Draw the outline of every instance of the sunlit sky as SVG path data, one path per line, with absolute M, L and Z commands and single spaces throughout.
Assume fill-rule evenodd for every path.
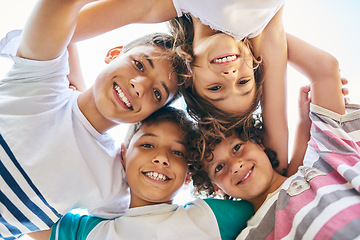
M 360 34 L 359 30 L 360 22 L 360 0 L 288 0 L 285 6 L 283 22 L 286 31 L 295 35 L 332 54 L 339 60 L 342 76 L 346 77 L 349 81 L 348 87 L 350 91 L 349 97 L 351 103 L 360 103 Z M 95 38 L 78 43 L 81 64 L 84 77 L 87 81 L 87 86 L 91 85 L 97 75 L 105 65 L 103 60 L 107 51 L 111 48 L 116 46 L 125 44 L 129 41 L 148 33 L 156 31 L 167 32 L 167 26 L 163 23 L 150 25 L 130 25 Z M 7 32 L 13 29 L 22 28 L 30 11 L 37 0 L 0 0 L 0 38 L 4 37 Z M 290 139 L 293 137 L 292 132 L 295 127 L 297 119 L 297 99 L 300 86 L 305 85 L 309 82 L 290 67 L 288 70 L 288 115 L 290 135 Z M 123 125 L 113 130 L 114 138 L 121 142 L 127 125 Z M 0 78 L 4 75 L 10 66 L 9 62 L 0 59 Z

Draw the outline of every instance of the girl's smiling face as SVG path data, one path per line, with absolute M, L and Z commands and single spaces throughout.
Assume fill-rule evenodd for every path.
M 184 135 L 177 124 L 169 121 L 148 125 L 145 124 L 135 133 L 130 142 L 129 148 L 122 153 L 122 162 L 126 172 L 127 181 L 130 187 L 131 197 L 130 207 L 135 207 L 155 204 L 160 203 L 170 203 L 175 195 L 182 186 L 185 180 L 187 174 L 188 166 L 186 159 L 186 151 Z
M 195 59 L 193 71 L 193 83 L 198 95 L 211 103 L 216 107 L 230 114 L 241 114 L 247 112 L 251 106 L 255 98 L 256 88 L 253 65 L 253 57 L 250 50 L 242 41 L 236 42 L 234 38 L 223 33 L 219 33 L 205 37 L 193 43 Z
M 213 184 L 215 184 L 227 194 L 233 197 L 249 200 L 250 202 L 254 199 L 262 195 L 267 195 L 269 192 L 274 179 L 274 171 L 269 160 L 262 147 L 250 141 L 245 142 L 234 136 L 232 136 L 225 139 L 219 144 L 215 148 L 213 152 L 213 159 L 210 161 L 204 161 L 205 170 L 206 170 Z

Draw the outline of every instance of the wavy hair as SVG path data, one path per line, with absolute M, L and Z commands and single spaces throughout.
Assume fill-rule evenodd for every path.
M 253 57 L 255 83 L 256 89 L 255 98 L 249 109 L 243 114 L 230 114 L 216 107 L 198 94 L 194 86 L 192 76 L 188 76 L 184 79 L 184 83 L 180 87 L 180 91 L 181 91 L 187 106 L 186 109 L 190 116 L 199 123 L 199 128 L 204 136 L 209 135 L 215 135 L 219 137 L 223 137 L 223 132 L 233 128 L 244 127 L 250 124 L 251 115 L 257 110 L 261 102 L 263 90 L 263 86 L 262 61 Z M 177 53 L 182 56 L 186 65 L 192 75 L 191 69 L 194 67 L 195 56 L 192 49 L 194 34 L 193 22 L 189 14 L 185 14 L 181 17 L 177 17 L 169 21 L 170 30 L 174 37 L 177 45 Z M 252 50 L 251 44 L 247 38 L 241 41 Z
M 253 114 L 249 120 L 250 124 L 245 127 L 237 127 L 224 132 L 222 137 L 218 136 L 215 134 L 210 134 L 203 136 L 200 131 L 193 140 L 189 160 L 190 167 L 189 168 L 193 182 L 194 189 L 193 191 L 195 195 L 210 197 L 215 197 L 217 194 L 209 176 L 204 166 L 204 161 L 211 162 L 213 159 L 213 152 L 216 146 L 221 143 L 222 140 L 226 138 L 234 135 L 244 142 L 251 141 L 259 145 L 263 145 L 263 140 L 264 132 L 262 120 L 260 114 Z M 268 157 L 273 168 L 278 167 L 279 163 L 276 152 L 268 148 L 267 147 L 264 151 Z M 225 195 L 224 198 L 231 199 L 232 197 Z

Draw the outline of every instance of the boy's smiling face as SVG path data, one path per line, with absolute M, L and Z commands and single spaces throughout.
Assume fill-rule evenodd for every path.
M 169 100 L 173 98 L 178 89 L 177 84 L 177 76 L 173 72 L 173 67 L 171 61 L 161 56 L 164 53 L 162 49 L 152 46 L 138 46 L 119 56 L 112 60 L 109 64 L 99 76 L 96 81 L 94 89 L 95 103 L 99 112 L 106 118 L 115 122 L 137 122 L 143 120 L 153 112 L 166 104 Z
M 205 169 L 208 173 L 211 180 L 215 184 L 227 194 L 234 197 L 248 200 L 252 202 L 251 200 L 265 194 L 267 195 L 273 181 L 274 171 L 269 160 L 262 147 L 250 141 L 245 142 L 234 136 L 232 136 L 225 139 L 219 144 L 215 148 L 213 152 L 213 160 L 209 162 L 204 161 Z
M 122 154 L 122 162 L 126 172 L 127 181 L 130 187 L 131 197 L 130 207 L 136 207 L 162 203 L 170 203 L 178 191 L 182 186 L 185 180 L 187 174 L 188 166 L 186 159 L 186 151 L 184 135 L 177 124 L 169 121 L 164 121 L 159 123 L 150 125 L 145 124 L 135 133 L 130 142 L 128 150 L 123 145 Z

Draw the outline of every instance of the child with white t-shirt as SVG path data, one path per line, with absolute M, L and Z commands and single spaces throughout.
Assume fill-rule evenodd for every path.
M 80 207 L 87 208 L 93 214 L 107 218 L 119 217 L 129 205 L 129 195 L 122 168 L 113 140 L 106 131 L 122 122 L 136 122 L 145 118 L 156 110 L 169 103 L 178 95 L 178 76 L 181 72 L 181 60 L 172 48 L 174 40 L 170 34 L 153 34 L 139 39 L 122 48 L 111 49 L 107 58 L 108 65 L 98 76 L 94 85 L 82 93 L 69 89 L 69 81 L 67 77 L 69 73 L 67 47 L 73 34 L 80 9 L 90 1 L 76 1 L 40 0 L 29 19 L 23 31 L 11 31 L 0 43 L 0 55 L 10 57 L 14 63 L 11 70 L 0 82 L 0 193 L 0 238 L 9 239 L 31 232 L 48 229 L 64 214 L 73 208 Z
M 127 181 L 130 187 L 131 200 L 129 209 L 123 216 L 110 220 L 103 219 L 91 216 L 68 213 L 53 226 L 50 239 L 107 239 L 111 240 L 118 239 L 157 239 L 161 240 L 174 239 L 186 239 L 203 240 L 234 239 L 241 230 L 246 226 L 246 221 L 253 215 L 253 207 L 246 201 L 238 201 L 215 199 L 198 199 L 183 206 L 172 204 L 173 198 L 188 178 L 188 152 L 192 147 L 191 142 L 195 135 L 193 124 L 186 116 L 182 110 L 171 107 L 164 107 L 151 115 L 146 119 L 130 128 L 128 138 L 121 150 L 121 161 L 126 173 Z M 30 236 L 36 239 L 49 239 L 50 231 L 34 233 Z

